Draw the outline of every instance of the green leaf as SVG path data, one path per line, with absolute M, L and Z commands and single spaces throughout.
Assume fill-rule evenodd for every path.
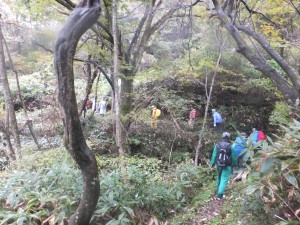
M 118 220 L 113 219 L 114 220 L 110 220 L 106 225 L 117 225 L 121 222 Z
M 246 194 L 249 195 L 250 195 L 257 191 L 260 187 L 259 185 L 253 185 L 249 186 L 246 190 Z
M 99 214 L 102 215 L 106 213 L 110 208 L 109 206 L 105 206 L 107 207 L 103 207 L 95 211 L 95 214 Z
M 26 219 L 26 217 L 21 217 L 17 219 L 17 225 L 23 225 L 23 223 Z
M 124 217 L 122 220 L 122 222 L 129 223 L 131 222 L 128 218 Z
M 274 167 L 278 162 L 280 160 L 273 158 L 267 158 L 263 160 L 260 170 L 260 173 L 264 174 L 268 173 L 273 172 Z
M 284 176 L 290 184 L 292 184 L 294 187 L 299 188 L 297 180 L 295 176 L 291 173 L 288 173 L 284 174 Z
M 282 222 L 275 224 L 278 225 L 299 225 L 299 221 L 291 221 L 285 222 L 287 221 L 282 221 Z
M 121 219 L 125 216 L 125 212 L 124 212 L 118 216 L 118 220 L 123 220 Z
M 134 213 L 133 209 L 132 209 L 128 207 L 124 206 L 123 208 L 132 216 L 135 216 Z

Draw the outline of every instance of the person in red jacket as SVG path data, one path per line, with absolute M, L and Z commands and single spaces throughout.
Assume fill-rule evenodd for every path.
M 189 119 L 188 123 L 191 129 L 193 129 L 195 122 L 197 119 L 199 115 L 198 111 L 194 108 L 192 107 L 190 112 L 189 115 Z

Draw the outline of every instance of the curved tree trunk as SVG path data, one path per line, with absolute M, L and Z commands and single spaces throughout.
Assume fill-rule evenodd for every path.
M 100 192 L 100 187 L 98 173 L 98 169 L 95 156 L 86 143 L 82 130 L 79 118 L 74 87 L 73 60 L 78 42 L 80 38 L 97 20 L 101 12 L 100 0 L 82 0 L 72 12 L 63 27 L 58 36 L 55 47 L 55 68 L 58 80 L 58 98 L 63 119 L 64 125 L 64 137 L 65 145 L 68 150 L 81 169 L 83 176 L 83 191 L 80 203 L 75 213 L 70 218 L 69 225 L 88 225 L 97 204 Z

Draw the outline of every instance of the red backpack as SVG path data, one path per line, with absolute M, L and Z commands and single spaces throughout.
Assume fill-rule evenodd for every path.
M 258 140 L 256 141 L 266 140 L 267 139 L 265 135 L 262 131 L 258 131 Z

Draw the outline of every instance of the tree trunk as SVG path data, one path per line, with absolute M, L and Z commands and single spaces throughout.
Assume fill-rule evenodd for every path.
M 89 99 L 89 96 L 92 90 L 93 85 L 96 78 L 98 74 L 98 69 L 94 68 L 94 71 L 92 72 L 91 64 L 89 63 L 90 59 L 91 61 L 91 55 L 89 55 L 87 61 L 89 62 L 87 63 L 86 66 L 87 68 L 85 72 L 86 74 L 87 80 L 86 89 L 85 98 L 81 103 L 80 111 L 79 115 L 81 116 L 84 111 L 86 107 L 86 103 Z
M 199 159 L 200 149 L 202 146 L 202 139 L 205 132 L 206 124 L 207 120 L 208 110 L 210 104 L 212 93 L 212 91 L 214 86 L 215 78 L 217 73 L 218 67 L 219 69 L 220 62 L 222 55 L 222 51 L 223 45 L 220 45 L 219 48 L 219 54 L 215 69 L 213 75 L 211 82 L 211 83 L 208 96 L 207 97 L 207 102 L 206 104 L 204 117 L 201 130 L 200 130 L 198 142 L 195 152 L 195 161 L 194 165 L 197 166 L 198 164 Z
M 119 53 L 118 48 L 117 27 L 117 4 L 116 0 L 113 0 L 113 7 L 112 28 L 114 40 L 114 61 L 113 72 L 114 92 L 114 106 L 116 130 L 116 144 L 120 155 L 123 156 L 124 154 L 122 138 L 122 127 L 120 115 L 120 97 L 118 79 L 119 81 L 119 74 L 118 76 L 119 70 Z
M 121 78 L 121 87 L 120 94 L 122 97 L 121 102 L 122 102 L 121 107 L 122 109 L 121 108 L 122 113 L 126 114 L 130 112 L 132 110 L 133 106 L 133 80 L 134 76 L 129 74 L 131 73 L 127 70 L 125 70 L 124 72 L 123 70 L 123 75 Z
M 294 90 L 296 96 L 298 93 L 298 97 L 300 97 L 300 81 L 299 76 L 294 70 L 279 53 L 276 52 L 274 48 L 271 47 L 269 43 L 264 37 L 264 36 L 256 32 L 256 31 L 244 26 L 239 25 L 237 28 L 249 36 L 254 38 L 264 49 L 278 64 L 283 70 L 289 78 L 293 85 Z
M 10 67 L 13 71 L 15 75 L 18 92 L 19 98 L 20 101 L 23 109 L 26 120 L 26 123 L 29 129 L 31 135 L 39 151 L 41 151 L 42 150 L 34 133 L 33 128 L 32 120 L 30 120 L 28 115 L 26 107 L 22 96 L 21 91 L 19 79 L 18 74 L 14 67 L 14 65 L 12 59 L 10 55 L 9 49 L 6 41 L 4 37 L 3 38 L 3 39 L 6 49 L 10 64 Z
M 299 78 L 293 74 L 293 71 L 280 56 L 280 55 L 273 50 L 267 43 L 264 43 L 261 35 L 257 35 L 257 33 L 250 32 L 242 26 L 236 25 L 229 15 L 233 13 L 230 11 L 226 14 L 223 8 L 227 8 L 219 6 L 219 1 L 215 0 L 212 0 L 216 9 L 218 18 L 225 24 L 225 27 L 236 42 L 238 47 L 237 51 L 250 61 L 251 64 L 255 66 L 255 68 L 269 78 L 278 89 L 283 95 L 285 99 L 289 102 L 295 103 L 300 96 L 299 89 Z M 267 52 L 281 67 L 287 74 L 291 80 L 293 85 L 289 84 L 284 78 L 281 74 L 280 74 L 262 57 L 259 54 L 252 51 L 245 41 L 239 29 L 243 30 L 247 34 L 253 36 L 258 42 Z
M 10 136 L 10 130 L 12 130 L 16 147 L 15 152 L 16 159 L 19 160 L 21 157 L 20 148 L 21 150 L 21 145 L 20 141 L 19 134 L 16 117 L 13 102 L 9 84 L 7 76 L 6 66 L 5 61 L 5 57 L 3 44 L 4 38 L 3 36 L 1 22 L 0 24 L 0 75 L 1 83 L 3 87 L 3 90 L 5 102 L 5 110 L 7 114 L 8 121 L 5 123 L 6 125 L 5 129 L 8 135 L 9 138 Z
M 88 147 L 84 137 L 78 114 L 74 84 L 73 60 L 78 42 L 80 38 L 98 19 L 101 11 L 100 0 L 82 0 L 72 12 L 60 32 L 56 41 L 55 50 L 55 66 L 58 82 L 58 98 L 63 119 L 64 125 L 64 141 L 67 149 L 82 171 L 83 177 L 83 191 L 80 203 L 75 213 L 70 217 L 69 224 L 72 225 L 86 225 L 90 224 L 90 220 L 96 207 L 100 192 L 100 187 L 98 173 L 98 168 L 95 156 L 89 147 Z

